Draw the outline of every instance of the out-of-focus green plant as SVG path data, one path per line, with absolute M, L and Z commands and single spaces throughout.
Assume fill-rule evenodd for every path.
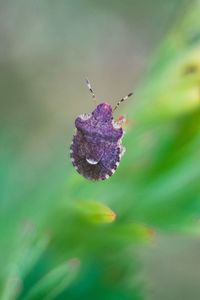
M 199 230 L 200 196 L 200 170 L 199 166 L 200 148 L 200 5 L 198 1 L 181 23 L 173 29 L 156 55 L 152 67 L 136 93 L 134 103 L 130 105 L 129 119 L 131 120 L 124 143 L 127 151 L 116 174 L 107 181 L 95 183 L 88 182 L 77 174 L 71 166 L 65 173 L 57 169 L 47 171 L 49 181 L 45 181 L 45 174 L 41 174 L 41 184 L 28 190 L 24 187 L 23 193 L 19 195 L 21 208 L 13 202 L 11 207 L 16 211 L 10 218 L 9 203 L 3 202 L 2 208 L 1 229 L 2 240 L 0 262 L 0 296 L 2 300 L 24 299 L 142 299 L 143 295 L 138 292 L 137 271 L 137 250 L 140 245 L 156 240 L 156 231 L 163 230 L 194 232 Z M 12 150 L 2 154 L 1 167 L 5 172 L 0 174 L 3 196 L 7 188 L 12 160 Z M 22 222 L 26 218 L 34 225 L 24 234 Z M 70 258 L 77 257 L 76 262 L 81 262 L 81 268 Z M 17 189 L 13 187 L 11 197 Z M 23 204 L 29 200 L 28 204 Z

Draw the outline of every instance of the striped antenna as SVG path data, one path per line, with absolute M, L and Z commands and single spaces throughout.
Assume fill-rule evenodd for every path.
M 86 83 L 92 95 L 92 97 L 94 101 L 95 105 L 96 103 L 96 98 L 92 88 L 89 80 L 86 78 Z
M 132 92 L 130 93 L 119 101 L 115 107 L 114 106 L 113 112 L 118 108 L 121 103 L 125 101 L 134 94 Z

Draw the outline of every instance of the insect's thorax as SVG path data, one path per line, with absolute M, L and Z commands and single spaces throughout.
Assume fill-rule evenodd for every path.
M 116 143 L 122 137 L 123 133 L 123 132 L 122 128 L 116 129 L 113 128 L 112 121 L 108 122 L 101 123 L 103 122 L 97 122 L 91 126 L 90 122 L 85 123 L 80 127 L 79 125 L 77 128 L 80 133 L 88 142 L 102 144 L 100 143 L 105 142 Z

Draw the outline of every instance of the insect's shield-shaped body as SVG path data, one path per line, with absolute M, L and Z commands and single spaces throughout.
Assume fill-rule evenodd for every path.
M 75 125 L 77 130 L 72 142 L 70 149 L 70 154 L 73 165 L 78 172 L 86 178 L 90 180 L 104 180 L 110 177 L 114 173 L 118 166 L 125 149 L 121 144 L 122 138 L 124 133 L 122 127 L 113 120 L 113 111 L 111 106 L 106 103 L 100 103 L 92 113 L 79 116 L 75 121 Z

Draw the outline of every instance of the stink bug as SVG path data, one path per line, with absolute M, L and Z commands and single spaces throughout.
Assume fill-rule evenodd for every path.
M 102 103 L 96 106 L 95 110 L 91 113 L 87 114 L 83 114 L 76 118 L 75 122 L 76 132 L 73 138 L 70 148 L 70 156 L 73 165 L 78 172 L 87 179 L 94 181 L 107 179 L 115 172 L 124 153 L 125 149 L 121 144 L 124 133 L 121 122 L 114 121 L 113 116 L 113 112 L 117 109 L 121 102 L 122 102 L 129 98 L 134 93 L 130 93 L 125 97 L 121 99 L 113 109 L 108 103 Z M 86 82 L 95 102 L 95 95 L 91 87 L 89 80 L 87 78 Z

